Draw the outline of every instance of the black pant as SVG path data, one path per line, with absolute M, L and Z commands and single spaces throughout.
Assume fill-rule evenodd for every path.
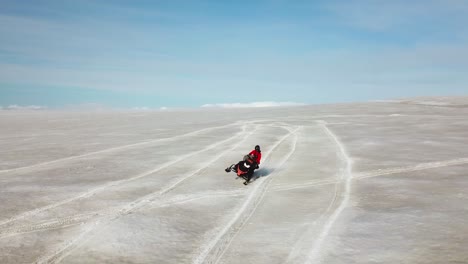
M 250 181 L 253 176 L 255 170 L 257 166 L 257 164 L 255 163 L 253 163 L 247 173 L 247 181 Z

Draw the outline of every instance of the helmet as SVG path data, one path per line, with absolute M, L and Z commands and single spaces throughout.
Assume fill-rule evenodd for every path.
M 255 150 L 260 152 L 260 147 L 261 146 L 257 145 L 255 146 Z

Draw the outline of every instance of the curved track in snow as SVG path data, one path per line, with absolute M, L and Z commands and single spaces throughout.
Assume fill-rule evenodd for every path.
M 270 184 L 274 173 L 265 178 L 261 178 L 254 183 L 254 187 L 245 201 L 235 213 L 232 219 L 222 227 L 218 228 L 216 233 L 203 245 L 198 255 L 194 259 L 192 263 L 196 264 L 207 263 L 217 263 L 222 257 L 224 253 L 229 247 L 232 241 L 252 215 L 262 200 L 266 191 Z M 295 135 L 293 145 L 291 150 L 283 159 L 278 166 L 281 167 L 292 155 L 294 153 L 297 141 L 297 136 L 296 132 L 299 128 L 293 130 L 274 145 L 270 151 L 265 157 L 265 161 L 271 153 L 285 140 L 292 135 Z
M 68 161 L 82 158 L 101 154 L 124 150 L 130 148 L 139 147 L 160 142 L 171 141 L 179 139 L 185 137 L 193 136 L 207 131 L 219 129 L 228 127 L 232 126 L 236 126 L 236 124 L 230 124 L 228 125 L 206 128 L 188 133 L 167 138 L 157 139 L 136 143 L 115 147 L 110 148 L 88 153 L 68 157 L 49 161 L 31 165 L 15 168 L 10 169 L 0 170 L 0 174 L 18 172 L 25 172 L 55 164 Z
M 143 208 L 154 203 L 156 199 L 175 188 L 184 181 L 198 174 L 207 167 L 212 164 L 222 156 L 231 151 L 243 143 L 249 135 L 253 134 L 257 129 L 256 127 L 254 130 L 250 131 L 246 137 L 230 147 L 230 148 L 220 153 L 214 158 L 204 164 L 198 169 L 189 173 L 170 183 L 160 190 L 141 197 L 134 201 L 123 205 L 115 209 L 110 213 L 92 222 L 88 222 L 82 232 L 75 237 L 65 242 L 54 250 L 40 257 L 35 263 L 58 263 L 70 254 L 75 249 L 87 241 L 93 233 L 99 232 L 99 228 L 129 213 Z
M 354 172 L 352 180 L 360 180 L 373 177 L 384 176 L 395 174 L 399 174 L 403 173 L 427 170 L 445 167 L 463 165 L 468 164 L 468 158 L 459 158 L 457 159 L 445 160 L 432 162 L 420 163 L 415 165 L 400 167 L 383 169 L 379 169 L 365 172 L 355 173 Z M 340 182 L 339 180 L 328 179 L 330 180 L 318 180 L 310 181 L 298 184 L 292 184 L 281 186 L 276 186 L 270 189 L 272 191 L 286 191 L 290 190 L 307 188 L 315 186 L 327 185 L 332 184 L 336 184 Z
M 8 219 L 0 221 L 0 226 L 6 225 L 11 222 L 26 218 L 51 209 L 82 199 L 88 198 L 111 187 L 120 185 L 145 177 L 149 176 L 157 172 L 181 161 L 204 152 L 210 150 L 214 149 L 219 146 L 237 138 L 245 136 L 253 132 L 246 132 L 246 125 L 244 125 L 241 131 L 229 138 L 215 143 L 208 146 L 200 150 L 189 153 L 172 160 L 161 165 L 156 168 L 125 179 L 113 181 L 107 183 L 96 187 L 92 189 L 73 197 L 45 206 L 28 211 L 22 213 Z M 192 133 L 200 133 L 201 130 Z
M 312 246 L 307 258 L 306 263 L 320 263 L 321 259 L 321 251 L 322 245 L 332 228 L 334 224 L 342 212 L 349 202 L 351 190 L 352 168 L 352 162 L 350 157 L 349 157 L 345 148 L 336 135 L 327 127 L 325 123 L 322 123 L 321 126 L 334 141 L 338 149 L 338 153 L 342 160 L 345 165 L 345 167 L 342 172 L 341 180 L 343 181 L 344 185 L 344 189 L 341 195 L 341 201 L 326 221 L 324 225 L 322 230 Z M 335 207 L 335 201 L 331 204 Z M 335 195 L 334 200 L 337 199 Z

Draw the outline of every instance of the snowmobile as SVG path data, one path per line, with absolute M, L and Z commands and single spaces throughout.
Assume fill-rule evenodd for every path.
M 244 179 L 245 180 L 244 185 L 247 185 L 252 177 L 254 171 L 257 167 L 257 166 L 252 155 L 245 155 L 243 159 L 236 164 L 232 164 L 224 170 L 228 173 L 232 171 L 236 173 L 238 177 L 240 177 Z

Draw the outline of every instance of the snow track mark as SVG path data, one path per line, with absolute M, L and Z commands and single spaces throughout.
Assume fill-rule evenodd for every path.
M 381 169 L 358 173 L 353 174 L 352 180 L 359 180 L 368 178 L 373 177 L 384 176 L 393 174 L 397 174 L 416 171 L 427 170 L 444 167 L 454 166 L 468 164 L 468 158 L 459 158 L 459 159 L 422 163 L 410 166 L 391 168 L 385 169 Z M 271 189 L 273 191 L 286 191 L 295 189 L 299 189 L 317 186 L 339 183 L 341 181 L 333 180 L 317 180 L 298 184 L 292 184 L 285 186 L 277 186 Z
M 88 153 L 54 160 L 17 168 L 10 169 L 0 170 L 0 174 L 11 172 L 22 172 L 58 163 L 76 159 L 92 156 L 100 154 L 106 153 L 123 150 L 129 148 L 142 146 L 159 142 L 168 141 L 172 141 L 180 138 L 187 137 L 199 134 L 207 131 L 219 129 L 237 125 L 235 124 L 229 124 L 223 126 L 207 128 L 195 131 L 189 133 L 168 138 L 156 139 L 142 142 L 115 147 L 93 152 Z
M 340 182 L 339 180 L 331 179 L 327 179 L 325 180 L 316 180 L 302 183 L 285 185 L 279 185 L 272 188 L 270 189 L 273 191 L 286 191 L 290 190 L 308 188 L 308 187 L 326 185 L 339 183 Z
M 0 230 L 0 238 L 9 237 L 22 234 L 35 232 L 47 230 L 63 228 L 84 223 L 92 219 L 103 215 L 103 211 L 98 213 L 92 213 L 79 215 L 57 219 L 47 221 L 37 224 L 33 224 L 18 226 L 11 228 Z
M 200 253 L 193 261 L 194 264 L 209 263 L 218 263 L 224 253 L 229 247 L 233 240 L 253 214 L 258 206 L 261 202 L 265 194 L 272 179 L 273 175 L 269 175 L 268 179 L 261 178 L 256 182 L 248 197 L 234 216 L 225 226 L 220 229 L 214 237 L 209 238 L 209 243 L 202 245 L 202 249 Z M 295 150 L 297 141 L 297 136 L 296 132 L 299 128 L 292 130 L 288 129 L 290 132 L 276 143 L 265 157 L 265 159 L 285 140 L 289 137 L 294 134 L 295 136 L 292 150 L 283 160 L 279 165 L 279 168 L 281 166 L 291 157 Z
M 22 225 L 0 230 L 0 238 L 9 237 L 29 233 L 47 230 L 58 229 L 81 224 L 96 219 L 111 216 L 116 211 L 120 210 L 120 206 L 119 209 L 110 208 L 96 212 L 89 213 L 52 219 L 36 224 Z M 151 205 L 155 202 L 157 207 L 163 207 L 172 205 L 185 203 L 201 199 L 216 197 L 224 197 L 245 195 L 246 191 L 244 190 L 235 190 L 233 191 L 216 191 L 187 195 L 178 195 L 169 199 L 163 199 L 152 201 Z
M 330 216 L 327 220 L 322 230 L 313 245 L 308 256 L 306 263 L 320 263 L 321 259 L 320 260 L 321 247 L 324 241 L 328 235 L 333 225 L 336 221 L 341 213 L 347 205 L 349 201 L 350 197 L 351 188 L 352 170 L 352 162 L 346 151 L 344 146 L 337 137 L 326 125 L 326 123 L 320 123 L 320 125 L 333 140 L 338 148 L 340 157 L 346 165 L 342 173 L 341 181 L 345 182 L 344 183 L 344 190 L 342 194 L 342 199 L 339 205 Z M 336 202 L 332 202 L 331 206 L 332 205 Z M 337 197 L 335 195 L 334 199 Z
M 108 216 L 90 224 L 76 237 L 64 243 L 51 253 L 41 257 L 35 263 L 57 263 L 70 254 L 75 249 L 84 243 L 89 239 L 91 233 L 100 226 L 108 224 L 122 216 L 139 209 L 155 201 L 156 198 L 168 192 L 187 179 L 195 175 L 217 160 L 223 155 L 231 151 L 241 144 L 247 137 L 241 140 L 230 148 L 222 152 L 201 168 L 184 176 L 170 184 L 161 190 L 146 195 L 130 203 L 128 203 L 116 209 Z M 257 127 L 247 134 L 251 135 L 259 128 Z
M 412 166 L 398 167 L 397 168 L 383 169 L 376 170 L 360 173 L 355 176 L 355 178 L 359 179 L 387 175 L 401 173 L 417 171 L 430 169 L 451 166 L 462 165 L 468 163 L 468 158 L 460 158 L 458 159 L 454 159 L 450 160 L 422 163 Z
M 170 166 L 190 157 L 201 153 L 211 149 L 215 148 L 232 140 L 243 135 L 247 134 L 246 129 L 247 124 L 242 127 L 242 131 L 229 138 L 210 145 L 200 150 L 181 156 L 178 158 L 171 161 L 167 162 L 156 168 L 129 178 L 124 179 L 110 182 L 92 189 L 77 196 L 54 203 L 43 207 L 37 208 L 33 210 L 25 212 L 0 222 L 0 226 L 7 224 L 11 222 L 31 216 L 41 212 L 55 208 L 64 205 L 68 203 L 87 198 L 110 187 L 116 186 L 125 183 L 148 176 Z

